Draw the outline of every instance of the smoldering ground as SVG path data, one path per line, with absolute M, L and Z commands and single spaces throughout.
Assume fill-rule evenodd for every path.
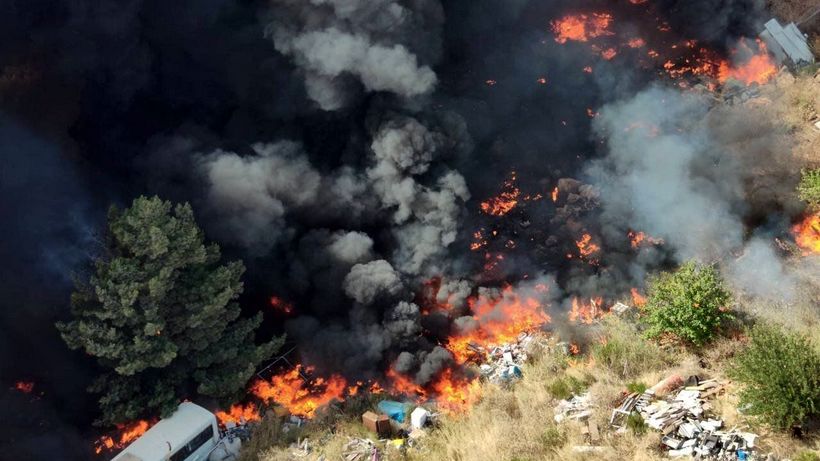
M 241 1 L 225 0 L 166 2 L 131 0 L 103 3 L 80 0 L 3 1 L 0 22 L 0 109 L 3 115 L 3 190 L 4 240 L 3 327 L 14 333 L 3 337 L 3 387 L 30 377 L 46 392 L 35 402 L 6 390 L 18 424 L 0 449 L 26 459 L 49 459 L 48 453 L 61 452 L 67 460 L 91 456 L 84 425 L 93 418 L 92 404 L 82 390 L 93 373 L 93 364 L 66 351 L 51 325 L 67 314 L 68 274 L 84 272 L 96 245 L 93 234 L 102 230 L 106 204 L 127 205 L 137 194 L 159 194 L 165 199 L 191 201 L 208 236 L 222 245 L 229 258 L 242 258 L 249 267 L 242 302 L 248 312 L 265 309 L 272 294 L 297 305 L 297 317 L 283 318 L 268 308 L 265 335 L 287 331 L 304 349 L 304 358 L 328 370 L 373 377 L 391 363 L 424 382 L 449 361 L 435 341 L 470 323 L 464 316 L 422 319 L 416 291 L 423 279 L 446 275 L 448 290 L 462 300 L 481 285 L 553 272 L 564 290 L 554 290 L 549 301 L 560 307 L 563 295 L 616 292 L 636 283 L 663 258 L 692 255 L 691 246 L 651 203 L 638 209 L 637 223 L 670 239 L 673 254 L 632 253 L 612 236 L 624 230 L 620 202 L 643 192 L 592 173 L 622 169 L 615 124 L 604 109 L 595 133 L 586 110 L 632 97 L 657 75 L 654 69 L 636 69 L 627 58 L 601 61 L 575 45 L 560 46 L 553 41 L 548 22 L 572 11 L 612 10 L 622 27 L 641 29 L 643 20 L 624 2 L 576 2 L 388 0 Z M 734 0 L 706 10 L 691 2 L 660 2 L 653 6 L 676 26 L 675 37 L 700 39 L 720 49 L 738 35 L 754 33 L 759 11 L 757 2 Z M 545 201 L 526 207 L 529 228 L 479 214 L 477 203 L 492 195 L 511 170 L 518 169 L 522 189 L 545 193 L 562 179 L 567 192 L 554 207 Z M 743 178 L 721 169 L 733 180 L 725 183 L 701 173 L 731 229 L 721 250 L 739 246 L 768 259 L 767 248 L 749 244 Z M 478 277 L 484 261 L 467 247 L 472 232 L 483 225 L 502 228 L 519 242 L 495 275 Z M 601 268 L 564 260 L 563 250 L 583 227 L 597 230 L 610 244 Z M 736 131 L 718 126 L 696 134 L 720 145 Z M 680 177 L 668 200 L 684 200 L 691 181 Z M 792 208 L 769 205 L 753 208 L 782 220 Z M 641 104 L 647 95 L 610 107 L 613 114 Z M 662 173 L 648 166 L 636 173 L 642 183 Z M 687 157 L 693 167 L 704 167 L 715 155 Z M 35 360 L 20 361 L 21 351 L 34 351 Z M 558 242 L 542 253 L 539 246 L 552 237 Z M 586 160 L 598 157 L 604 162 L 583 169 Z M 600 136 L 613 138 L 599 149 Z M 581 71 L 594 61 L 594 73 Z

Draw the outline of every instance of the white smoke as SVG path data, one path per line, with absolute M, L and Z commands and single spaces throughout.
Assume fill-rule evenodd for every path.
M 705 262 L 719 262 L 726 266 L 725 274 L 735 285 L 759 295 L 781 296 L 793 290 L 792 278 L 785 273 L 782 263 L 772 248 L 770 239 L 755 238 L 747 240 L 743 217 L 748 205 L 746 186 L 756 180 L 757 171 L 767 171 L 777 160 L 767 159 L 745 146 L 739 149 L 727 142 L 728 132 L 741 130 L 744 125 L 724 112 L 717 118 L 704 98 L 674 90 L 654 87 L 644 91 L 631 98 L 603 107 L 594 124 L 595 132 L 607 139 L 608 153 L 604 158 L 589 165 L 585 172 L 600 191 L 604 232 L 614 235 L 625 235 L 629 229 L 640 230 L 663 240 L 679 261 L 692 258 Z M 736 260 L 738 253 L 745 256 Z
M 411 10 L 394 0 L 315 0 L 311 1 L 279 0 L 274 3 L 274 19 L 268 29 L 278 51 L 293 58 L 295 64 L 304 71 L 307 94 L 324 110 L 336 110 L 346 106 L 355 90 L 349 80 L 354 79 L 367 91 L 388 91 L 404 97 L 414 97 L 432 92 L 437 80 L 436 75 L 428 65 L 419 64 L 417 55 L 409 50 L 410 40 L 429 41 L 424 35 L 435 35 L 442 20 L 441 8 L 437 1 L 418 1 Z
M 390 263 L 384 260 L 377 260 L 362 264 L 355 264 L 345 278 L 343 284 L 344 289 L 346 294 L 359 303 L 366 305 L 372 303 L 379 295 L 396 295 L 402 288 L 402 283 L 398 273 L 393 268 Z

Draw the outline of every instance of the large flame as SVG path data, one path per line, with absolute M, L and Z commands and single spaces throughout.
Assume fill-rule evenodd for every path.
M 314 417 L 317 409 L 336 400 L 342 400 L 346 393 L 347 383 L 345 379 L 338 375 L 331 375 L 328 379 L 323 378 L 307 379 L 302 376 L 303 367 L 297 364 L 294 368 L 286 372 L 271 377 L 270 381 L 258 380 L 251 386 L 251 391 L 254 395 L 267 403 L 275 402 L 288 409 L 291 414 L 308 418 Z M 303 369 L 307 374 L 313 370 L 309 367 Z
M 447 369 L 433 382 L 432 387 L 437 397 L 437 402 L 439 410 L 447 413 L 461 413 L 469 409 L 480 399 L 481 393 L 480 383 L 478 378 L 458 377 L 454 377 L 452 369 Z
M 807 216 L 800 222 L 794 225 L 792 228 L 796 244 L 803 250 L 803 255 L 816 254 L 820 254 L 820 211 Z
M 261 417 L 259 413 L 259 409 L 255 405 L 251 404 L 244 406 L 240 404 L 235 404 L 230 407 L 229 411 L 217 411 L 215 414 L 220 423 L 224 425 L 229 422 L 238 423 L 247 422 L 260 421 Z
M 530 289 L 524 289 L 524 294 L 519 293 L 511 286 L 504 287 L 498 295 L 492 294 L 480 294 L 468 300 L 475 324 L 473 329 L 458 334 L 448 339 L 447 347 L 453 354 L 459 363 L 464 363 L 474 356 L 475 352 L 470 346 L 486 346 L 515 341 L 520 333 L 537 329 L 550 321 L 550 317 L 545 310 L 546 306 L 543 300 L 548 290 L 545 284 L 536 284 Z
M 569 15 L 562 18 L 551 23 L 552 29 L 555 35 L 555 41 L 562 44 L 568 41 L 575 41 L 586 42 L 592 38 L 614 34 L 608 29 L 613 20 L 611 14 L 601 13 L 594 13 L 590 15 L 585 14 Z
M 513 171 L 510 176 L 503 184 L 501 193 L 497 196 L 489 199 L 480 204 L 481 209 L 484 213 L 495 216 L 503 216 L 513 209 L 519 202 L 521 192 L 515 183 L 517 174 Z
M 580 239 L 576 241 L 576 245 L 582 258 L 586 258 L 596 253 L 600 250 L 600 246 L 592 242 L 592 237 L 589 233 L 584 233 Z
M 140 420 L 129 424 L 116 425 L 121 434 L 116 438 L 109 436 L 104 436 L 97 440 L 95 444 L 95 453 L 99 454 L 104 450 L 118 449 L 124 447 L 131 442 L 135 440 L 147 431 L 150 425 L 148 421 L 144 420 Z
M 591 298 L 588 300 L 583 300 L 577 297 L 573 297 L 571 301 L 571 309 L 568 314 L 568 318 L 570 322 L 577 323 L 590 324 L 605 314 L 603 303 L 603 299 L 600 297 Z
M 747 85 L 754 83 L 761 84 L 766 83 L 777 74 L 777 68 L 774 62 L 768 53 L 765 43 L 756 39 L 757 49 L 756 53 L 747 45 L 745 40 L 740 40 L 739 49 L 734 54 L 742 54 L 750 56 L 744 63 L 734 68 L 725 61 L 720 64 L 718 71 L 718 80 L 723 83 L 730 79 L 737 80 Z

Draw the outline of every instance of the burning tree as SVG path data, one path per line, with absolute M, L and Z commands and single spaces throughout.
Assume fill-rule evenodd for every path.
M 103 253 L 94 263 L 94 272 L 87 283 L 78 282 L 71 299 L 73 320 L 56 325 L 70 348 L 79 349 L 97 358 L 105 370 L 89 390 L 101 394 L 102 423 L 120 423 L 150 413 L 169 413 L 176 408 L 180 400 L 194 392 L 227 399 L 241 391 L 259 362 L 271 356 L 281 345 L 281 339 L 277 338 L 260 346 L 254 345 L 254 334 L 261 321 L 261 313 L 249 319 L 239 319 L 240 307 L 235 301 L 244 288 L 240 278 L 245 269 L 241 262 L 219 263 L 220 251 L 218 245 L 205 243 L 203 233 L 197 225 L 190 204 L 173 205 L 156 197 L 150 198 L 140 197 L 126 210 L 111 209 Z

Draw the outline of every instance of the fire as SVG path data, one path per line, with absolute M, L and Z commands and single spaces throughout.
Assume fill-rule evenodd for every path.
M 224 425 L 229 422 L 238 423 L 245 422 L 260 421 L 261 417 L 258 409 L 255 405 L 251 404 L 244 406 L 240 404 L 236 404 L 231 406 L 228 412 L 222 411 L 217 411 L 215 414 L 220 423 Z
M 483 229 L 477 231 L 473 233 L 474 240 L 470 244 L 470 250 L 475 251 L 480 249 L 483 247 L 487 246 L 488 242 L 484 237 L 483 233 Z
M 521 192 L 515 183 L 516 179 L 516 173 L 512 171 L 510 178 L 504 182 L 502 191 L 497 197 L 493 197 L 485 201 L 480 204 L 481 209 L 484 213 L 495 216 L 503 216 L 513 209 L 518 204 Z
M 730 79 L 738 80 L 747 85 L 754 83 L 764 84 L 777 74 L 777 68 L 769 55 L 765 43 L 758 39 L 756 41 L 758 52 L 751 51 L 745 40 L 741 40 L 739 47 L 742 54 L 751 55 L 743 64 L 738 67 L 732 67 L 725 61 L 721 62 L 718 71 L 718 80 L 723 83 Z
M 588 73 L 592 73 L 593 71 L 592 67 L 590 66 L 586 66 L 583 68 L 583 72 Z
M 643 243 L 654 245 L 660 245 L 665 242 L 661 239 L 652 237 L 648 235 L 641 231 L 629 231 L 627 235 L 630 241 L 632 249 L 638 249 Z
M 332 375 L 328 378 L 318 378 L 307 380 L 302 377 L 302 365 L 296 365 L 292 370 L 271 377 L 270 382 L 263 380 L 256 381 L 252 386 L 251 391 L 254 395 L 267 403 L 273 401 L 288 409 L 291 414 L 308 418 L 313 418 L 317 409 L 336 400 L 340 400 L 344 397 L 347 386 L 346 380 L 338 375 Z M 311 372 L 312 368 L 304 368 L 307 373 Z
M 634 306 L 641 307 L 645 305 L 647 301 L 646 297 L 640 294 L 637 288 L 634 287 L 630 289 L 630 290 Z
M 276 296 L 271 296 L 269 300 L 270 305 L 277 311 L 287 315 L 293 313 L 293 305 Z
M 579 299 L 578 297 L 573 297 L 571 303 L 571 309 L 568 315 L 569 321 L 577 323 L 590 324 L 604 315 L 603 304 L 603 299 L 600 297 L 590 298 L 588 303 Z
M 542 299 L 548 290 L 544 284 L 537 284 L 530 288 L 520 290 L 525 294 L 520 294 L 511 286 L 504 287 L 498 295 L 490 295 L 480 294 L 467 300 L 478 328 L 448 339 L 447 349 L 452 352 L 458 363 L 463 363 L 469 360 L 474 353 L 470 345 L 485 346 L 514 341 L 521 332 L 534 330 L 551 321 L 550 317 L 545 311 L 545 306 Z
M 541 77 L 537 79 L 537 83 L 542 84 L 540 85 L 545 85 L 547 83 L 547 79 L 545 77 Z
M 629 0 L 630 3 L 634 5 L 639 5 L 647 2 L 649 0 Z
M 97 440 L 95 444 L 95 453 L 99 454 L 104 450 L 110 450 L 116 448 L 122 448 L 139 437 L 147 431 L 150 425 L 148 421 L 144 420 L 140 420 L 126 425 L 117 425 L 117 429 L 121 431 L 117 441 L 112 436 L 104 436 Z
M 34 382 L 28 381 L 19 381 L 15 383 L 14 388 L 15 390 L 28 394 L 32 392 L 34 387 Z
M 617 51 L 613 48 L 608 48 L 604 50 L 601 53 L 602 58 L 606 60 L 611 60 L 617 55 Z
M 646 42 L 641 38 L 632 38 L 627 42 L 627 46 L 634 49 L 635 48 L 640 48 L 645 46 Z
M 462 413 L 473 406 L 480 398 L 481 394 L 480 381 L 476 378 L 458 377 L 454 377 L 451 369 L 446 369 L 432 384 L 431 386 L 437 396 L 437 401 L 438 407 L 442 412 L 449 413 Z
M 417 384 L 411 379 L 399 373 L 391 367 L 387 372 L 386 375 L 390 380 L 393 391 L 400 394 L 410 396 L 417 396 L 421 400 L 425 399 L 427 395 L 425 389 Z
M 803 255 L 816 254 L 820 254 L 820 211 L 809 215 L 800 222 L 796 224 L 792 227 L 792 232 L 794 236 L 796 244 L 803 250 Z
M 559 194 L 559 190 L 558 186 L 555 186 L 551 192 L 551 199 L 553 202 L 557 202 Z
M 552 29 L 555 34 L 555 41 L 561 44 L 563 44 L 570 40 L 574 41 L 587 42 L 589 39 L 607 35 L 614 35 L 608 29 L 613 20 L 611 15 L 603 13 L 594 13 L 590 15 L 583 14 L 569 15 L 564 17 L 551 23 Z
M 590 234 L 584 233 L 580 239 L 576 241 L 576 245 L 579 250 L 580 257 L 588 257 L 593 254 L 597 253 L 600 249 L 600 246 L 592 242 L 592 238 Z

